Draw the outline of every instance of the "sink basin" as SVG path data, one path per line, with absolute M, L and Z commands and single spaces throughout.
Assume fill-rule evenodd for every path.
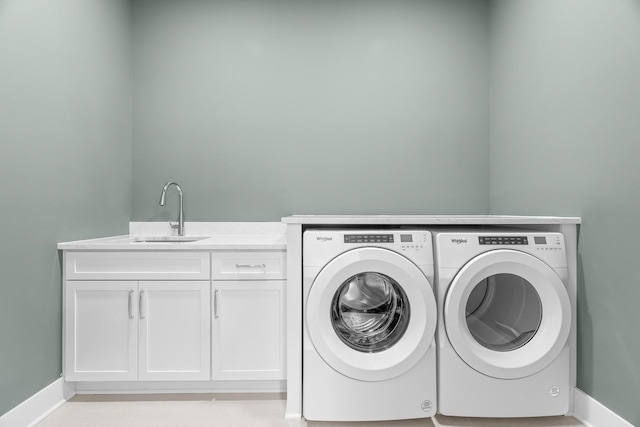
M 208 238 L 207 236 L 147 236 L 145 237 L 132 237 L 130 241 L 137 243 L 186 243 L 193 242 L 201 240 Z

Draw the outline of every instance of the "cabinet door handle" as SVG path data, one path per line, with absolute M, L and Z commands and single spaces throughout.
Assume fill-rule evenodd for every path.
M 262 263 L 264 264 L 235 264 L 236 268 L 266 268 L 266 264 Z
M 216 289 L 214 291 L 214 318 L 217 319 L 219 318 L 218 309 L 218 295 L 219 291 L 220 290 Z
M 142 290 L 140 291 L 139 300 L 139 313 L 140 319 L 145 319 L 145 315 L 143 313 L 143 296 L 145 292 L 146 291 Z
M 133 306 L 133 296 L 134 290 L 132 289 L 130 289 L 128 295 L 128 309 L 129 319 L 133 319 L 134 317 L 133 312 L 132 314 Z

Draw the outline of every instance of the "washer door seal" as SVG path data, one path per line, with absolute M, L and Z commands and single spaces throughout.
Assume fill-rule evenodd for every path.
M 456 275 L 448 289 L 444 304 L 444 325 L 450 342 L 456 352 L 468 365 L 482 374 L 501 379 L 512 379 L 525 377 L 536 373 L 548 366 L 558 355 L 566 344 L 571 326 L 571 309 L 569 297 L 563 282 L 552 268 L 536 257 L 516 250 L 502 249 L 483 253 L 469 261 Z M 467 306 L 471 293 L 478 284 L 490 277 L 504 274 L 518 276 L 531 285 L 537 294 L 542 313 L 537 331 L 525 344 L 510 351 L 497 351 L 482 344 L 475 339 L 470 330 L 467 321 Z
M 420 269 L 408 259 L 393 251 L 381 248 L 364 247 L 351 250 L 336 257 L 321 270 L 312 284 L 305 306 L 305 324 L 314 347 L 322 359 L 337 372 L 354 379 L 365 381 L 382 381 L 396 377 L 408 371 L 422 358 L 434 340 L 437 317 L 436 304 L 431 284 Z M 357 275 L 370 272 L 379 273 L 392 279 L 401 287 L 410 306 L 410 318 L 402 336 L 391 346 L 383 351 L 371 352 L 360 351 L 348 345 L 337 335 L 332 318 L 332 305 L 335 301 L 335 295 L 342 289 L 345 282 Z

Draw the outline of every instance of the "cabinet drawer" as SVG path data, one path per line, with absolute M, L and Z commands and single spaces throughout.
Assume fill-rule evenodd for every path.
M 142 280 L 148 279 L 155 280 L 206 280 L 210 278 L 210 253 L 172 252 L 67 252 L 65 256 L 65 272 L 67 280 L 123 280 L 127 279 Z
M 250 280 L 283 279 L 286 277 L 286 251 L 265 251 L 253 252 L 244 251 L 240 252 L 220 252 L 212 254 L 212 280 Z

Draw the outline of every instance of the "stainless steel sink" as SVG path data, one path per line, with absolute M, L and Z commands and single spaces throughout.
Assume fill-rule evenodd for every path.
M 132 237 L 131 241 L 135 243 L 186 243 L 198 241 L 208 238 L 207 236 L 147 236 L 143 237 Z

